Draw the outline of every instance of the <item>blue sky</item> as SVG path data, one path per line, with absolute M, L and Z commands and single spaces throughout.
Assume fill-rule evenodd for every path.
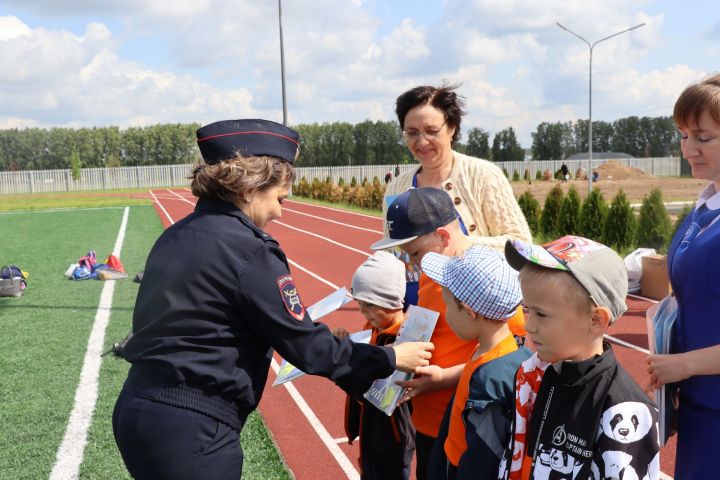
M 720 69 L 720 5 L 717 1 L 587 0 L 548 1 L 538 0 L 283 0 L 288 115 L 290 124 L 334 121 L 393 120 L 395 100 L 400 93 L 416 85 L 458 81 L 467 105 L 463 128 L 480 127 L 493 133 L 508 126 L 514 127 L 523 146 L 529 147 L 537 123 L 588 118 L 588 46 L 555 25 L 558 21 L 592 42 L 644 21 L 645 27 L 598 44 L 593 53 L 593 118 L 611 121 L 629 115 L 647 116 L 670 115 L 675 98 L 686 85 Z M 237 0 L 1 0 L 0 11 L 0 128 L 116 125 L 124 127 L 161 123 L 210 122 L 225 118 L 259 117 L 282 121 L 277 0 Z

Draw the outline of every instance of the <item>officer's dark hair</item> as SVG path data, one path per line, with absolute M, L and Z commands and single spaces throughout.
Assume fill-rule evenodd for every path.
M 245 156 L 238 154 L 234 158 L 213 164 L 200 163 L 195 165 L 192 173 L 188 178 L 192 180 L 191 184 L 192 194 L 199 198 L 217 199 L 233 203 L 244 200 L 252 192 L 258 190 L 262 191 L 277 185 L 289 185 L 293 182 L 295 175 L 294 167 L 286 162 L 275 157 L 261 156 Z
M 407 114 L 410 110 L 418 106 L 429 104 L 443 112 L 447 126 L 456 128 L 452 139 L 452 143 L 458 142 L 460 135 L 461 117 L 466 113 L 463 111 L 464 103 L 463 98 L 454 91 L 461 85 L 458 83 L 443 83 L 442 87 L 424 86 L 418 86 L 411 89 L 400 95 L 396 101 L 396 112 L 401 130 L 404 130 L 404 121 Z

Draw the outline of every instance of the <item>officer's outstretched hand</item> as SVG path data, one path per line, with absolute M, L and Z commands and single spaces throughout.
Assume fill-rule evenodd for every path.
M 396 360 L 396 369 L 409 373 L 414 373 L 417 367 L 429 365 L 429 360 L 432 355 L 431 353 L 434 348 L 433 342 L 405 342 L 391 347 L 395 350 Z

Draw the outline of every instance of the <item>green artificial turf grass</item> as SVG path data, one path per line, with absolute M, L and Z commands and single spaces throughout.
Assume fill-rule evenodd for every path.
M 29 211 L 51 209 L 74 208 L 91 208 L 117 206 L 148 205 L 152 203 L 151 198 L 135 198 L 139 195 L 147 195 L 148 189 L 134 191 L 111 191 L 100 194 L 93 192 L 43 193 L 4 195 L 0 196 L 0 211 Z
M 0 214 L 0 263 L 15 263 L 30 273 L 26 294 L 19 298 L 0 298 L 0 367 L 3 373 L 0 377 L 0 478 L 25 479 L 46 478 L 51 469 L 71 411 L 88 340 L 104 283 L 96 280 L 69 281 L 62 275 L 67 267 L 91 248 L 96 250 L 99 261 L 103 261 L 115 244 L 124 208 Z M 130 364 L 109 354 L 102 361 L 97 402 L 80 471 L 80 479 L 116 479 L 129 478 L 113 439 L 111 420 L 114 403 L 125 379 Z M 132 311 L 139 286 L 131 280 L 144 266 L 146 256 L 163 228 L 152 206 L 130 207 L 126 234 L 120 256 L 129 278 L 116 281 L 111 314 L 105 337 L 105 348 L 124 338 L 131 328 Z M 289 475 L 258 415 L 253 413 L 241 435 L 245 459 L 243 479 L 290 479 Z

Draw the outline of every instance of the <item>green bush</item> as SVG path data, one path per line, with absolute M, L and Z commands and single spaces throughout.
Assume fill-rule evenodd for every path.
M 508 178 L 509 178 L 508 170 L 504 167 L 502 169 L 504 175 Z
M 603 231 L 602 242 L 606 245 L 620 252 L 624 251 L 632 247 L 634 243 L 634 236 L 637 221 L 633 210 L 623 190 L 621 188 L 612 201 L 607 215 L 604 222 Z
M 579 233 L 579 228 L 581 208 L 581 199 L 574 185 L 571 185 L 566 196 L 563 200 L 559 214 L 558 223 L 558 232 L 560 236 L 569 235 L 574 235 Z
M 364 177 L 361 183 L 362 186 L 367 189 L 367 188 L 369 184 L 367 177 Z
M 661 191 L 656 188 L 651 191 L 649 195 L 644 198 L 641 206 L 637 234 L 637 243 L 638 247 L 656 248 L 656 250 L 665 251 L 669 242 L 672 227 L 670 218 L 663 203 Z
M 338 181 L 338 186 L 343 187 L 345 186 L 345 181 L 343 177 L 340 177 Z
M 536 170 L 535 179 L 538 180 L 542 180 L 543 176 L 542 177 L 542 172 L 540 170 Z
M 608 211 L 608 207 L 603 195 L 599 189 L 594 188 L 585 199 L 582 206 L 580 217 L 579 234 L 584 237 L 600 242 L 602 238 L 604 223 Z
M 80 156 L 77 149 L 73 148 L 71 154 L 70 160 L 71 172 L 72 179 L 75 181 L 81 180 L 81 161 Z
M 355 187 L 357 187 L 357 181 L 355 177 L 353 176 L 351 179 L 351 181 L 350 186 L 354 188 Z
M 523 175 L 523 179 L 527 181 L 529 181 L 531 178 L 530 169 L 528 168 L 526 168 Z
M 678 216 L 676 220 L 673 228 L 673 232 L 670 238 L 674 237 L 680 227 L 687 216 L 693 211 L 693 206 L 686 204 Z
M 564 195 L 562 188 L 558 185 L 555 185 L 550 191 L 545 200 L 540 222 L 540 232 L 546 239 L 551 240 L 557 238 L 559 231 L 558 224 L 560 211 L 562 206 Z
M 534 197 L 530 191 L 526 190 L 518 199 L 518 203 L 526 219 L 532 234 L 535 235 L 539 233 L 541 213 L 541 208 L 539 202 Z
M 516 168 L 513 172 L 512 181 L 519 181 L 520 179 L 520 175 L 517 169 Z

